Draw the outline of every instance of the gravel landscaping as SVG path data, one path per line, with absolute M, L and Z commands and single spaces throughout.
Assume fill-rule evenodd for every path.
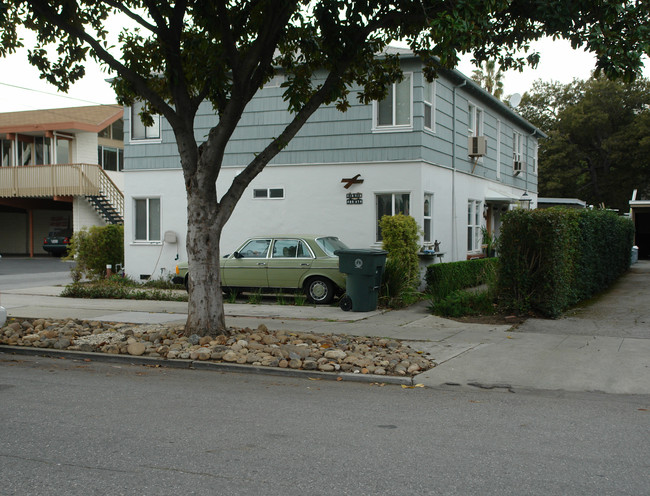
M 0 343 L 4 345 L 154 357 L 171 360 L 176 359 L 222 362 L 294 369 L 399 376 L 412 376 L 436 366 L 424 353 L 413 349 L 404 343 L 393 339 L 327 334 L 299 333 L 284 330 L 272 331 L 262 324 L 256 330 L 231 328 L 228 335 L 214 337 L 182 336 L 184 326 L 167 324 L 141 325 L 80 320 L 10 319 L 0 331 Z

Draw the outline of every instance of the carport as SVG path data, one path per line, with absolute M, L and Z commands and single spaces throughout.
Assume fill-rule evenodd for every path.
M 628 203 L 630 204 L 631 215 L 635 225 L 635 244 L 639 249 L 639 259 L 650 259 L 650 194 L 647 192 L 641 192 L 635 189 L 632 196 L 632 200 Z

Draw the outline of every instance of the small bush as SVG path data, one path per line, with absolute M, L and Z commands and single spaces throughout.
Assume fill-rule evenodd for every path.
M 381 306 L 392 308 L 400 308 L 415 303 L 421 297 L 410 280 L 404 276 L 408 269 L 404 260 L 397 258 L 388 258 L 386 262 L 382 276 L 382 284 L 380 290 L 379 302 Z
M 173 301 L 187 301 L 188 297 L 184 292 L 179 294 L 174 292 L 157 289 L 139 289 L 143 286 L 134 286 L 125 285 L 122 281 L 101 280 L 87 284 L 77 283 L 73 283 L 65 287 L 61 294 L 62 297 L 67 297 L 97 299 L 121 299 L 144 300 Z
M 473 292 L 461 290 L 457 290 L 440 299 L 433 300 L 430 309 L 434 314 L 445 317 L 460 317 L 469 315 L 473 316 L 478 315 L 493 315 L 495 311 L 494 299 L 491 291 L 483 291 Z
M 457 262 L 433 264 L 428 267 L 425 278 L 427 285 L 427 293 L 436 298 L 443 298 L 455 291 L 465 288 L 479 286 L 485 284 L 492 285 L 496 282 L 497 266 L 498 262 L 496 258 L 485 258 Z
M 106 266 L 110 264 L 115 268 L 116 264 L 124 265 L 124 231 L 122 225 L 108 225 L 103 227 L 95 226 L 75 232 L 71 240 L 69 252 L 66 259 L 76 259 L 76 265 L 72 275 L 73 281 L 78 281 L 84 277 L 93 280 L 101 279 L 106 273 Z

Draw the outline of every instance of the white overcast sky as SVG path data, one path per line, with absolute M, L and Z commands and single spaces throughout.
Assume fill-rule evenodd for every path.
M 23 48 L 18 52 L 0 60 L 0 112 L 5 112 L 115 103 L 115 96 L 110 86 L 105 80 L 109 75 L 103 72 L 91 60 L 86 67 L 86 76 L 72 86 L 67 95 L 57 92 L 54 87 L 40 78 L 37 70 L 27 62 L 27 49 Z M 526 68 L 523 72 L 509 71 L 504 76 L 504 96 L 516 93 L 522 94 L 531 88 L 533 81 L 540 79 L 547 81 L 571 82 L 574 78 L 588 79 L 596 63 L 593 56 L 582 51 L 574 51 L 567 41 L 544 39 L 532 46 L 541 53 L 541 59 L 537 69 Z M 457 69 L 469 77 L 475 68 L 470 61 L 470 57 L 464 57 Z M 650 64 L 645 60 L 644 77 L 650 77 Z M 26 39 L 25 46 L 29 43 Z

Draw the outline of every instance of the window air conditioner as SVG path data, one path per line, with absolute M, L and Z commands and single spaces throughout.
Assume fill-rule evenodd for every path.
M 518 174 L 522 172 L 523 170 L 524 165 L 523 162 L 515 160 L 513 163 L 513 170 L 515 174 Z
M 486 155 L 487 149 L 487 142 L 485 136 L 470 136 L 468 139 L 468 155 L 472 157 L 478 157 Z

